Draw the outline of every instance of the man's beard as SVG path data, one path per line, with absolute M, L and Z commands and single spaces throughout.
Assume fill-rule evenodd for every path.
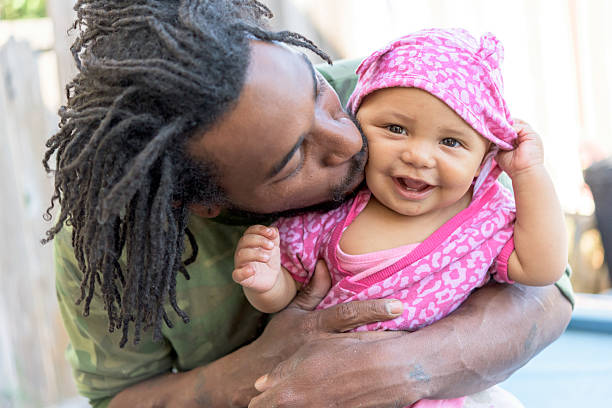
M 283 217 L 291 217 L 310 212 L 327 212 L 338 207 L 343 203 L 355 196 L 357 192 L 365 186 L 365 180 L 354 189 L 352 189 L 355 179 L 363 173 L 367 160 L 367 140 L 361 127 L 353 114 L 348 115 L 357 128 L 362 139 L 362 147 L 360 151 L 351 158 L 351 163 L 348 173 L 338 185 L 332 189 L 330 200 L 306 207 L 263 214 L 253 212 L 235 207 L 230 207 L 225 211 L 226 215 L 232 218 L 243 219 L 253 224 L 258 223 L 264 224 L 276 219 Z

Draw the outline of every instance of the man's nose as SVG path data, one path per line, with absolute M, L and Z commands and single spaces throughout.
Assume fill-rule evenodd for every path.
M 407 141 L 400 157 L 403 162 L 417 168 L 431 168 L 435 166 L 435 161 L 432 149 L 429 142 L 411 139 Z
M 326 166 L 338 166 L 343 164 L 349 160 L 361 150 L 363 146 L 363 141 L 361 135 L 356 127 L 349 119 L 339 121 L 329 117 L 328 120 L 322 121 L 316 128 L 316 133 L 315 137 L 322 149 L 322 155 L 323 161 Z

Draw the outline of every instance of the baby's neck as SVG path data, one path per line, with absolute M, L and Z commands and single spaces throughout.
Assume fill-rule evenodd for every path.
M 468 206 L 471 200 L 471 194 L 467 194 L 455 203 L 445 208 L 413 216 L 401 214 L 385 206 L 373 196 L 367 206 L 373 209 L 375 219 L 379 222 L 389 225 L 396 225 L 403 230 L 408 231 L 407 236 L 412 236 L 415 242 L 422 242 L 445 223 L 462 210 Z
M 400 247 L 404 245 L 422 242 L 454 216 L 469 205 L 471 198 L 471 193 L 467 193 L 461 200 L 450 206 L 433 212 L 412 216 L 401 214 L 385 206 L 372 196 L 364 209 L 349 226 L 343 235 L 340 245 L 343 251 L 350 254 L 360 254 Z M 367 241 L 363 237 L 368 237 Z

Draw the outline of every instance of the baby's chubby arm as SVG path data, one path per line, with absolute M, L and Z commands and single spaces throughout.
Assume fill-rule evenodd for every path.
M 275 313 L 285 308 L 295 296 L 297 291 L 297 284 L 285 268 L 280 266 L 280 242 L 279 233 L 276 228 L 259 225 L 253 225 L 246 230 L 239 241 L 235 252 L 234 263 L 235 268 L 232 274 L 233 280 L 243 286 L 244 293 L 253 306 L 264 313 Z
M 510 279 L 523 284 L 535 286 L 543 286 L 557 282 L 567 263 L 567 237 L 563 213 L 551 179 L 543 164 L 543 147 L 541 139 L 526 122 L 515 120 L 515 128 L 518 134 L 518 145 L 515 150 L 499 152 L 496 159 L 501 168 L 509 175 L 512 180 L 516 204 L 516 220 L 514 228 L 514 240 L 515 250 L 511 255 L 508 262 L 508 274 Z

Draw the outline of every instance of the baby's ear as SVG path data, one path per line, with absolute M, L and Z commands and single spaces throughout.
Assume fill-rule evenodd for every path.
M 488 147 L 483 157 L 475 175 L 474 178 L 475 179 L 479 176 L 486 163 L 488 158 L 491 156 L 496 154 L 498 150 L 497 145 L 496 145 L 490 141 L 488 142 Z
M 221 206 L 217 205 L 190 204 L 187 206 L 190 211 L 199 216 L 205 218 L 213 218 L 219 215 L 222 209 Z
M 477 170 L 474 176 L 474 180 L 476 180 L 479 176 L 484 166 L 484 157 L 483 160 Z M 486 158 L 486 155 L 485 156 Z

